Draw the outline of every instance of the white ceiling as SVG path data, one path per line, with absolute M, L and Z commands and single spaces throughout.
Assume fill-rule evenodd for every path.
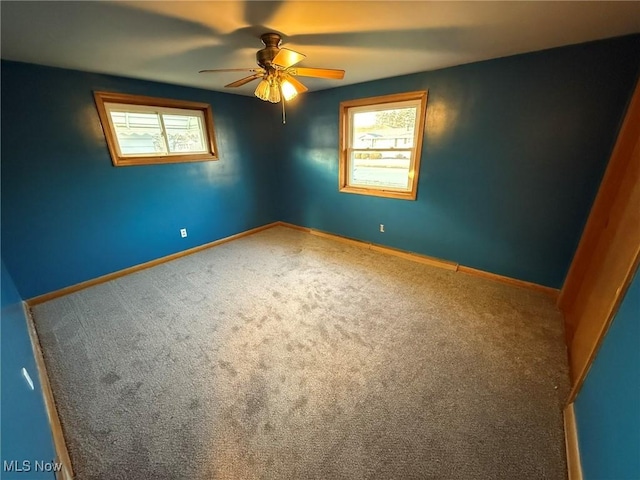
M 312 90 L 445 67 L 570 44 L 640 32 L 640 2 L 541 2 L 323 1 L 262 1 L 158 1 L 20 2 L 4 1 L 0 2 L 1 28 L 1 56 L 5 59 L 111 74 L 249 95 L 253 93 L 255 83 L 236 89 L 224 89 L 224 85 L 243 76 L 242 72 L 198 75 L 198 70 L 208 68 L 249 68 L 255 66 L 255 52 L 262 47 L 259 35 L 271 30 L 283 34 L 283 46 L 307 55 L 301 66 L 345 69 L 345 80 L 300 79 Z

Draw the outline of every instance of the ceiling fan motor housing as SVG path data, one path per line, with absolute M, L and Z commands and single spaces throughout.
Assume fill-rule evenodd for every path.
M 261 36 L 261 40 L 265 47 L 256 53 L 256 60 L 258 65 L 268 70 L 272 61 L 279 51 L 279 46 L 282 40 L 280 35 L 275 33 L 266 33 Z

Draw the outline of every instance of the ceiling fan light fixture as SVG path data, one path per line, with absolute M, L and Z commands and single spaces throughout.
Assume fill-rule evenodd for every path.
M 279 103 L 281 100 L 281 95 L 279 90 L 276 86 L 275 88 L 271 88 L 269 96 L 269 101 L 272 103 Z
M 270 91 L 271 89 L 270 82 L 265 79 L 263 79 L 258 85 L 255 91 L 255 96 L 264 101 L 269 101 Z
M 268 101 L 272 103 L 279 103 L 281 100 L 281 95 L 280 90 L 277 79 L 272 78 L 270 85 L 270 87 L 268 97 Z
M 298 92 L 294 85 L 286 79 L 281 82 L 281 87 L 282 95 L 286 101 L 290 101 L 291 100 L 297 96 Z

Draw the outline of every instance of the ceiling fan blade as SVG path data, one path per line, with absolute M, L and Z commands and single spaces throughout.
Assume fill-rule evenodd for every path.
M 241 79 L 226 85 L 224 86 L 227 87 L 238 87 L 246 84 L 254 80 L 263 77 L 262 73 L 258 73 Z
M 272 61 L 272 64 L 282 68 L 286 68 L 290 67 L 303 60 L 307 56 L 286 48 L 281 48 Z
M 295 88 L 298 93 L 302 93 L 308 90 L 309 89 L 305 86 L 298 80 L 292 76 L 285 73 L 284 78 L 292 84 Z
M 287 73 L 291 75 L 303 76 L 310 77 L 320 78 L 335 79 L 344 79 L 345 70 L 332 69 L 312 68 L 295 67 L 287 69 Z
M 197 73 L 208 73 L 229 72 L 241 72 L 245 71 L 252 72 L 264 72 L 264 70 L 260 68 L 239 68 L 235 69 L 209 69 L 201 70 Z

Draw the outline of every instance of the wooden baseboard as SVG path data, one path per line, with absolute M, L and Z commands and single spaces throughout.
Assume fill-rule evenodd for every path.
M 349 244 L 382 253 L 402 258 L 419 263 L 426 264 L 449 270 L 455 271 L 458 267 L 457 263 L 436 258 L 396 249 L 369 242 L 362 241 L 330 233 L 323 231 L 305 227 L 301 227 L 296 225 L 280 221 L 278 225 L 298 230 L 304 231 L 313 235 Z
M 278 226 L 282 226 L 293 229 L 310 233 L 312 229 L 307 227 L 303 227 L 293 224 L 281 221 L 276 222 L 277 227 Z
M 28 299 L 25 303 L 30 307 L 100 284 L 116 279 L 135 272 L 149 268 L 189 255 L 250 235 L 254 234 L 281 224 L 281 222 L 275 222 L 258 227 L 205 244 L 166 256 L 108 274 L 83 282 Z
M 457 271 L 459 266 L 457 263 L 436 258 L 395 249 L 374 244 L 371 244 L 369 248 L 374 251 L 402 258 L 419 263 L 429 265 L 448 270 Z
M 514 286 L 543 292 L 557 298 L 559 291 L 553 288 L 484 271 L 461 265 L 454 262 L 371 243 L 350 238 L 315 229 L 300 226 L 281 221 L 278 221 L 261 226 L 202 245 L 121 270 L 32 298 L 26 301 L 29 307 L 85 289 L 145 269 L 228 242 L 277 226 L 281 226 L 309 233 L 316 236 L 323 237 L 390 255 L 452 271 L 456 271 L 485 278 Z
M 574 404 L 570 403 L 564 410 L 564 423 L 568 476 L 568 480 L 582 480 L 583 477 L 582 472 L 580 455 L 577 431 L 574 408 Z
M 492 273 L 460 265 L 458 269 L 459 272 L 467 274 L 481 277 L 522 288 L 538 291 L 549 295 L 556 299 L 559 293 L 558 289 L 537 284 Z
M 50 383 L 40 344 L 34 322 L 26 302 L 23 302 L 23 307 L 27 323 L 28 330 L 44 399 L 45 406 L 52 435 L 56 457 L 55 461 L 62 463 L 62 469 L 56 473 L 56 480 L 72 480 L 74 476 L 71 462 L 58 413 Z
M 302 231 L 318 236 L 369 249 L 375 251 L 395 256 L 416 262 L 480 277 L 502 283 L 545 293 L 556 299 L 560 290 L 549 287 L 484 271 L 461 265 L 454 262 L 396 249 L 368 242 L 357 240 L 310 228 L 296 225 L 284 222 L 277 222 L 278 225 Z

